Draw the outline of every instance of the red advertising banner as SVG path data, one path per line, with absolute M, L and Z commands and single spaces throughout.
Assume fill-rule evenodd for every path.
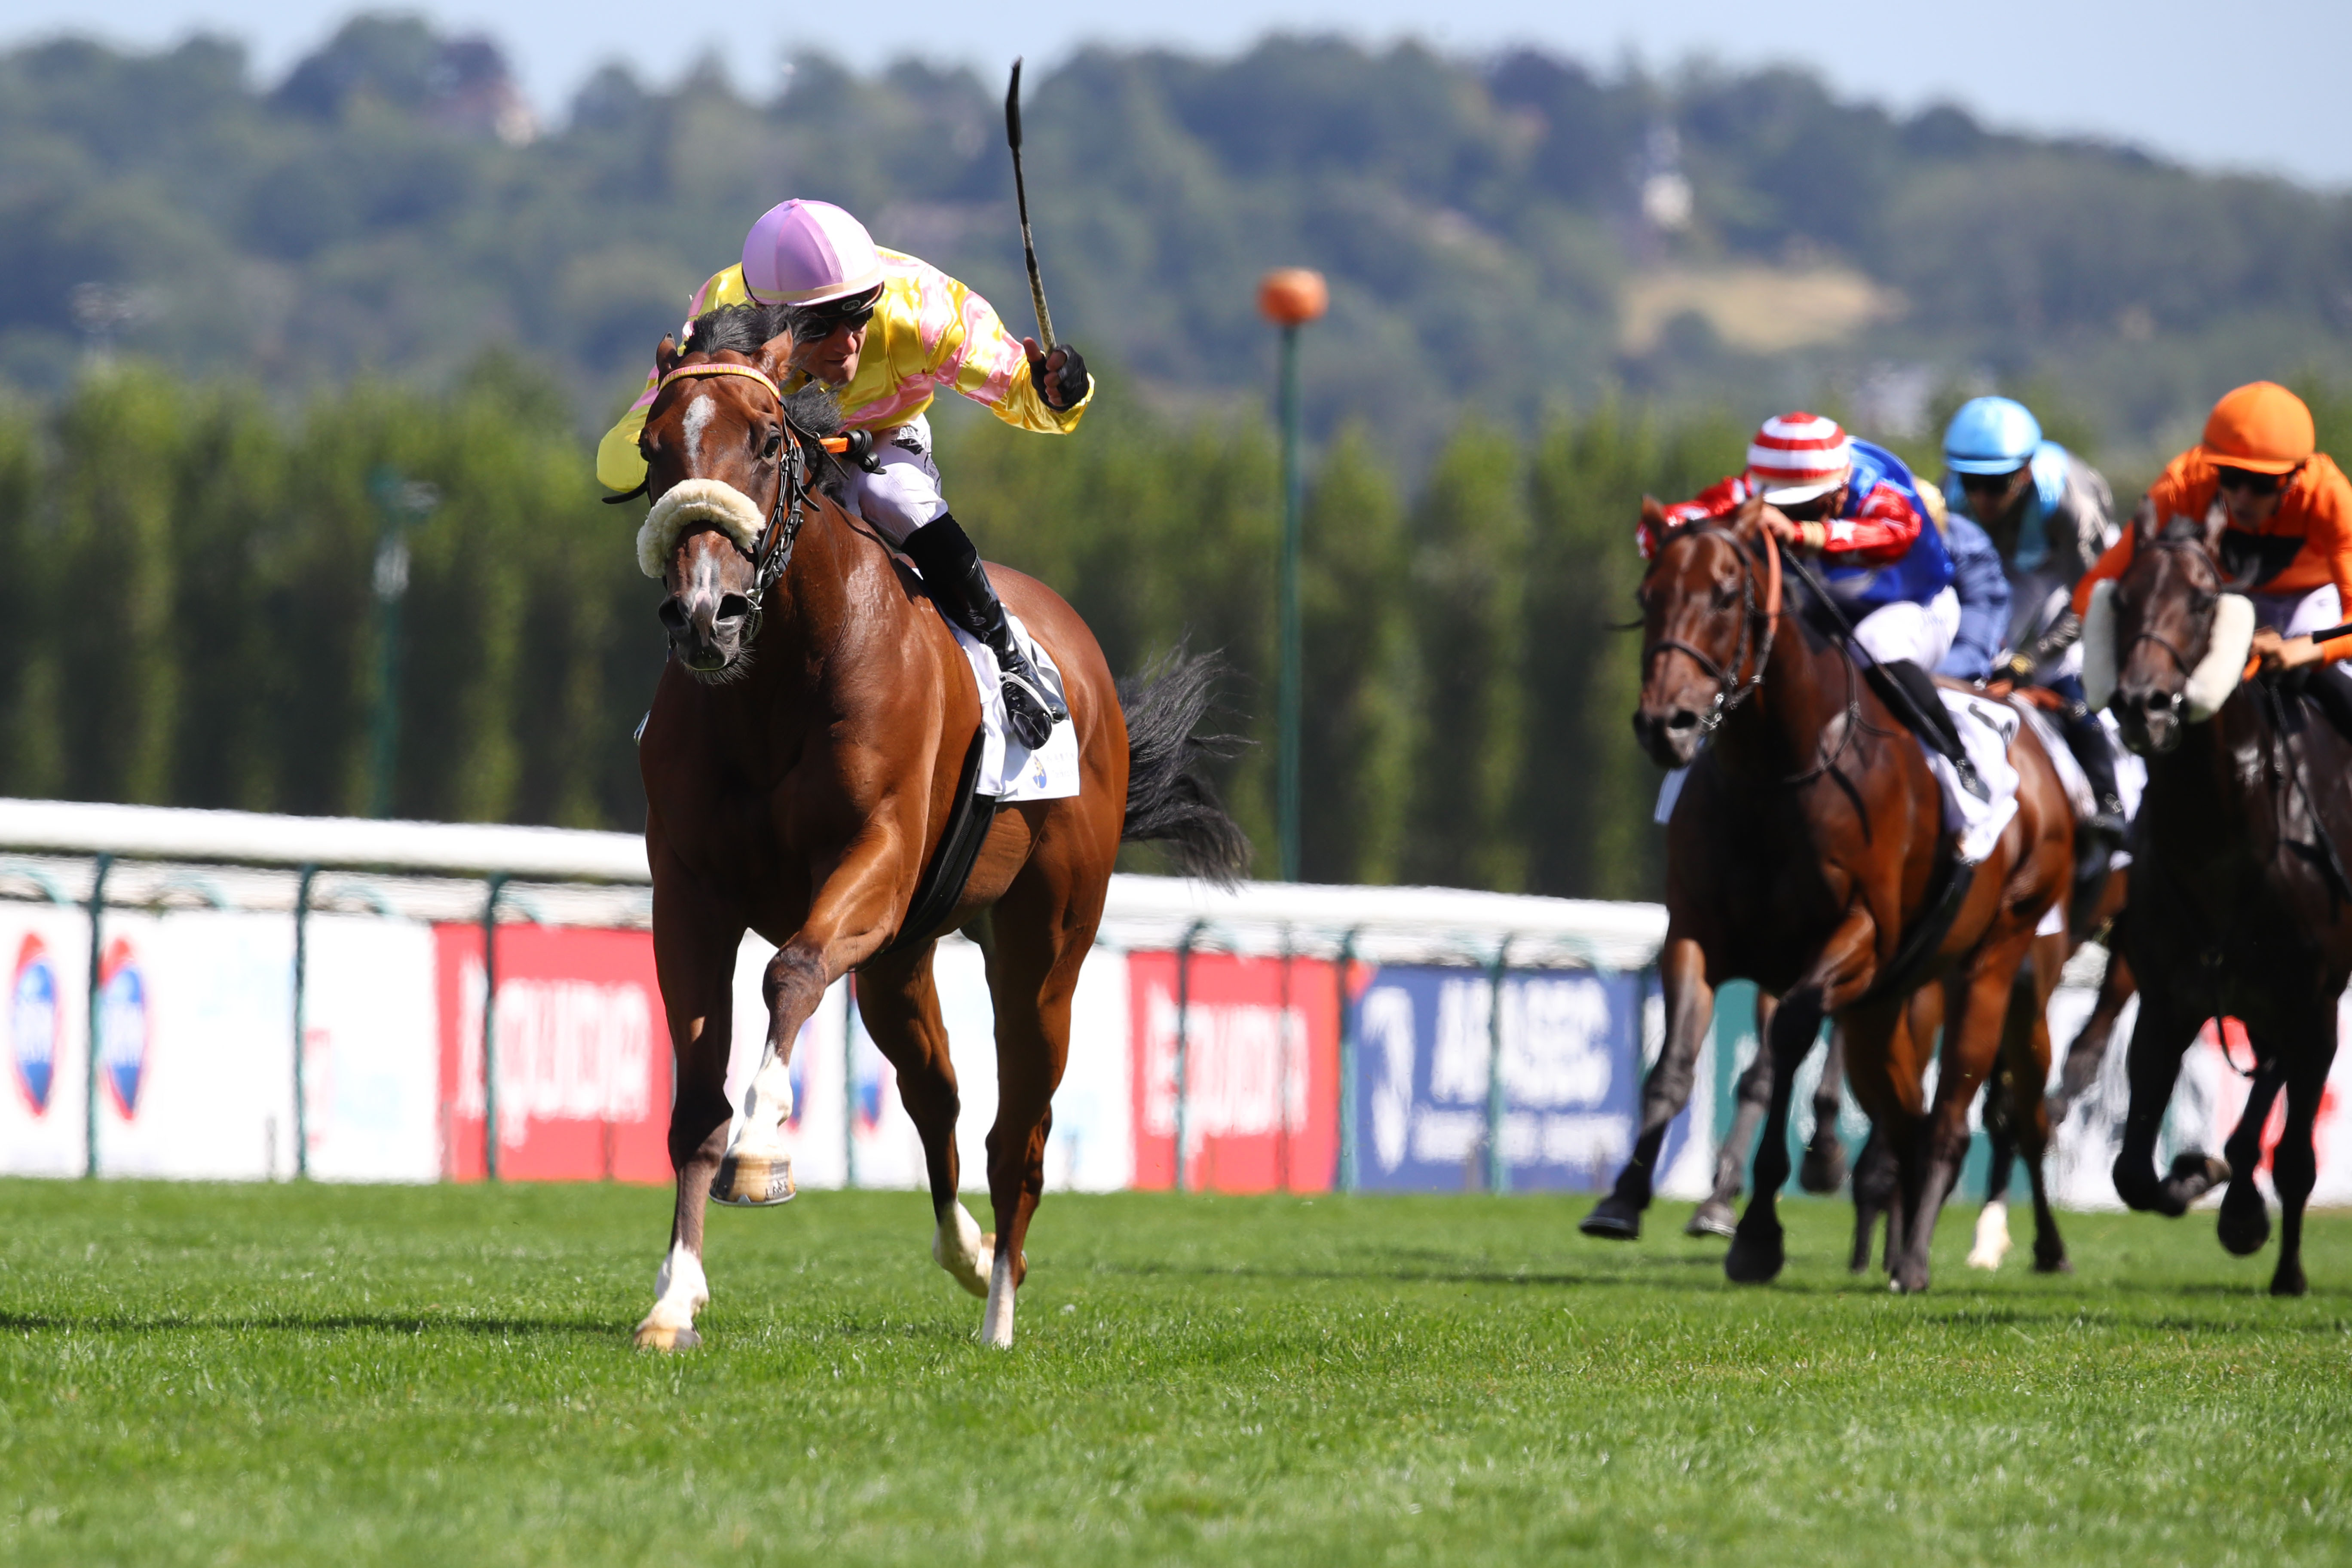
M 672 1097 L 672 1065 L 655 971 L 651 936 L 643 931 L 510 925 L 499 929 L 497 1039 L 500 1178 L 531 1180 L 613 1179 L 653 1184 L 671 1181 L 666 1138 Z M 451 1180 L 479 1180 L 484 1176 L 481 933 L 478 925 L 435 927 L 444 1173 Z
M 1339 1008 L 1335 966 L 1325 960 L 1194 953 L 1185 973 L 1183 1120 L 1186 1134 L 1185 1184 L 1191 1189 L 1229 1192 L 1327 1191 L 1333 1183 L 1338 1142 Z M 1135 952 L 1129 956 L 1135 1163 L 1133 1186 L 1164 1190 L 1175 1184 L 1179 964 L 1173 952 Z

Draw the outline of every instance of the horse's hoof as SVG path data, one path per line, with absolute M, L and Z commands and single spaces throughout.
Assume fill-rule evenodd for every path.
M 2274 1297 L 2300 1297 L 2307 1293 L 2307 1281 L 2299 1262 L 2284 1262 L 2274 1275 L 2268 1292 Z
M 1799 1180 L 1801 1190 L 1813 1194 L 1834 1194 L 1844 1183 L 1848 1174 L 1848 1161 L 1842 1144 L 1833 1135 L 1825 1139 L 1817 1139 L 1808 1146 L 1800 1163 Z
M 1737 1233 L 1737 1219 L 1735 1212 L 1729 1203 L 1718 1198 L 1710 1197 L 1699 1205 L 1685 1227 L 1685 1235 L 1694 1237 L 1714 1237 L 1727 1239 L 1733 1238 Z
M 710 1189 L 711 1201 L 732 1206 L 764 1207 L 788 1203 L 795 1194 L 789 1157 L 730 1153 L 723 1157 Z
M 2212 1189 L 2231 1181 L 2231 1169 L 2225 1160 L 2191 1150 L 2177 1156 L 2160 1187 L 2161 1197 L 2157 1206 L 2169 1217 L 2178 1217 Z
M 2232 1184 L 2226 1193 L 2217 1219 L 2217 1234 L 2221 1246 L 2233 1256 L 2249 1257 L 2262 1249 L 2270 1238 L 2272 1224 L 2267 1206 L 2259 1191 L 2250 1184 Z
M 1724 1264 L 1726 1277 L 1735 1283 L 1752 1284 L 1769 1283 L 1780 1273 L 1786 1261 L 1782 1232 L 1777 1226 L 1771 1232 L 1759 1236 L 1743 1227 L 1736 1233 Z
M 1580 1233 L 1591 1237 L 1625 1241 L 1637 1239 L 1641 1231 L 1642 1209 L 1633 1203 L 1612 1194 L 1601 1201 L 1579 1224 Z
M 2073 1274 L 2074 1269 L 2070 1258 L 2062 1252 L 2053 1257 L 2046 1257 L 2037 1252 L 2034 1261 L 2034 1268 L 2037 1273 L 2047 1274 Z
M 635 1347 L 642 1351 L 676 1352 L 698 1349 L 702 1344 L 698 1335 L 691 1327 L 677 1327 L 658 1326 L 649 1322 L 639 1325 L 634 1337 Z
M 1924 1293 L 1928 1289 L 1930 1281 L 1927 1268 L 1904 1266 L 1898 1268 L 1890 1279 L 1890 1289 L 1895 1293 L 1906 1295 Z
M 1966 1261 L 1969 1268 L 1985 1270 L 1997 1270 L 2012 1247 L 2007 1222 L 2007 1210 L 2005 1203 L 1996 1200 L 1987 1204 L 1979 1217 L 1973 1239 L 1972 1248 Z

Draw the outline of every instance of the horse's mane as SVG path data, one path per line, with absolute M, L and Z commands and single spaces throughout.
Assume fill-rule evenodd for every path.
M 787 306 L 754 303 L 721 306 L 694 319 L 680 353 L 681 359 L 730 353 L 755 358 L 767 343 L 788 333 Z M 799 430 L 823 438 L 838 435 L 845 422 L 835 393 L 814 382 L 783 398 L 787 420 Z M 820 449 L 811 452 L 811 483 L 837 502 L 845 504 L 845 469 L 834 455 Z

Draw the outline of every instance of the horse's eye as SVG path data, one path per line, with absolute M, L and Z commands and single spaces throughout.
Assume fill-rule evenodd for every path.
M 2210 591 L 2197 590 L 2189 595 L 2189 605 L 2192 613 L 2201 616 L 2210 611 L 2218 602 L 2218 595 Z
M 782 444 L 782 432 L 778 429 L 772 429 L 768 434 L 762 454 L 764 458 L 773 458 L 779 451 Z

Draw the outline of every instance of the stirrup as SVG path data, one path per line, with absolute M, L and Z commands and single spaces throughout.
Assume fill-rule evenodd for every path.
M 1006 717 L 1006 727 L 1013 739 L 1027 751 L 1035 752 L 1045 746 L 1059 718 L 1055 712 L 1055 706 L 1037 685 L 1022 674 L 1008 668 L 1001 671 L 1001 688 Z

